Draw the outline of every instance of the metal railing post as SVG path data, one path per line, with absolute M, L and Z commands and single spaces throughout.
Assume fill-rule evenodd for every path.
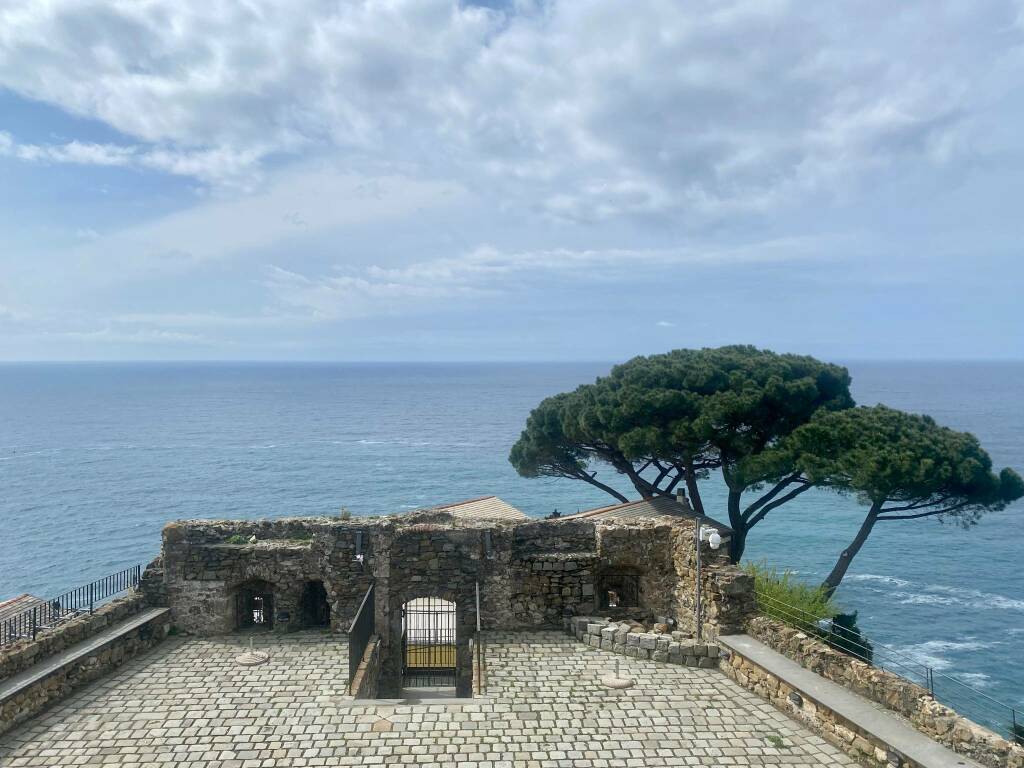
M 36 639 L 38 623 L 37 606 L 33 606 L 32 610 L 31 619 L 31 635 L 33 640 Z
M 94 593 L 93 586 L 94 582 L 90 582 L 88 586 L 89 598 L 89 611 L 91 615 L 94 610 L 94 599 L 93 595 Z

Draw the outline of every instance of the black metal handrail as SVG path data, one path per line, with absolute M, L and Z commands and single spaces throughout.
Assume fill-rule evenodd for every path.
M 947 674 L 941 673 L 910 655 L 876 642 L 867 643 L 861 636 L 833 623 L 830 619 L 817 616 L 798 607 L 790 605 L 757 589 L 756 596 L 761 610 L 765 615 L 819 637 L 828 644 L 864 662 L 893 673 L 926 689 L 932 698 L 959 712 L 966 714 L 1010 740 L 1024 744 L 1024 735 L 1021 731 L 1022 712 Z
M 348 646 L 349 686 L 353 682 L 358 667 L 361 662 L 375 626 L 374 585 L 371 583 L 348 630 Z
M 106 600 L 124 591 L 138 586 L 141 580 L 142 566 L 136 565 L 70 590 L 56 597 L 42 601 L 23 611 L 0 622 L 0 648 L 26 638 L 35 640 L 39 633 L 50 630 L 71 619 L 84 614 L 90 614 Z

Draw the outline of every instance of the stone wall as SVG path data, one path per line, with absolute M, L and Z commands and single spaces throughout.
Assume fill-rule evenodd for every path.
M 0 735 L 20 722 L 37 714 L 51 704 L 65 697 L 75 689 L 108 673 L 130 659 L 160 643 L 166 636 L 170 628 L 170 619 L 165 611 L 162 615 L 106 643 L 86 656 L 64 664 L 43 678 L 21 691 L 0 702 Z M 101 628 L 98 620 L 92 623 L 90 635 L 94 635 L 102 628 L 115 622 L 113 617 L 129 609 L 123 604 L 119 606 L 104 606 L 110 609 L 105 615 L 106 622 Z M 136 610 L 141 601 L 134 598 L 129 598 Z M 76 630 L 68 635 L 75 634 L 82 630 Z M 78 640 L 86 639 L 89 635 L 85 635 Z M 35 661 L 43 660 L 37 657 Z
M 68 648 L 141 611 L 147 605 L 143 595 L 133 591 L 128 596 L 116 599 L 103 605 L 92 614 L 86 614 L 61 624 L 52 631 L 39 634 L 36 640 L 24 639 L 0 649 L 0 681 L 7 679 Z
M 311 582 L 323 582 L 330 608 L 330 626 L 336 631 L 346 630 L 373 578 L 374 538 L 366 529 L 361 542 L 362 561 L 356 558 L 356 536 L 365 526 L 316 518 L 299 520 L 172 523 L 165 527 L 162 554 L 165 594 L 175 625 L 184 631 L 205 635 L 230 632 L 235 628 L 235 595 L 247 582 L 262 581 L 272 585 L 275 629 L 286 631 L 304 626 L 301 604 L 303 592 Z M 255 535 L 256 543 L 247 543 Z
M 737 653 L 733 653 L 722 665 L 723 671 L 739 684 L 768 701 L 795 719 L 804 723 L 862 764 L 884 768 L 898 764 L 903 768 L 917 768 L 913 763 L 897 761 L 886 744 L 824 706 L 805 698 L 787 684 Z
M 394 697 L 400 693 L 402 661 L 402 608 L 408 601 L 424 597 L 437 597 L 455 604 L 456 656 L 456 691 L 459 696 L 470 697 L 472 690 L 472 668 L 470 640 L 477 628 L 476 586 L 485 579 L 488 562 L 485 555 L 482 531 L 471 527 L 465 528 L 423 523 L 389 530 L 387 557 L 380 560 L 380 566 L 374 572 L 377 582 L 375 589 L 376 625 L 381 638 L 381 667 L 379 687 L 382 697 Z
M 728 561 L 728 531 L 724 529 L 722 543 L 718 550 L 712 550 L 706 542 L 701 545 L 701 583 L 703 631 L 703 639 L 713 640 L 720 635 L 741 632 L 747 621 L 756 614 L 756 606 L 753 579 Z M 674 568 L 678 577 L 677 588 L 674 595 L 674 614 L 679 622 L 678 628 L 696 636 L 695 616 L 696 556 L 694 542 L 694 521 L 687 520 L 673 527 Z
M 919 731 L 956 752 L 993 768 L 1024 768 L 1024 748 L 1009 741 L 961 716 L 953 710 L 933 700 L 927 690 L 897 675 L 846 655 L 796 629 L 760 615 L 746 625 L 747 634 L 817 674 L 886 707 L 909 720 Z M 790 692 L 787 687 L 735 655 L 726 671 L 749 688 L 771 700 L 786 711 L 816 727 L 843 747 L 867 755 L 866 736 L 837 720 L 830 712 L 817 710 L 813 707 L 797 707 L 788 698 Z
M 558 629 L 567 615 L 601 614 L 614 619 L 678 620 L 678 629 L 693 634 L 692 596 L 695 590 L 692 520 L 667 518 L 609 521 L 561 519 L 520 522 L 466 521 L 439 510 L 387 517 L 345 520 L 329 518 L 289 519 L 274 521 L 189 521 L 166 526 L 161 559 L 146 570 L 146 593 L 154 603 L 165 599 L 177 628 L 202 635 L 229 632 L 236 628 L 235 594 L 254 579 L 273 594 L 275 631 L 288 631 L 301 626 L 300 597 L 305 584 L 321 580 L 328 595 L 333 631 L 346 631 L 368 587 L 375 583 L 375 631 L 380 639 L 380 694 L 386 696 L 398 695 L 401 667 L 402 606 L 418 597 L 438 597 L 455 603 L 460 694 L 470 695 L 469 641 L 479 626 L 482 630 Z M 703 580 L 706 639 L 741 625 L 753 604 L 752 581 L 724 561 L 725 553 L 707 551 Z M 639 606 L 599 610 L 598 592 L 604 574 L 633 574 L 639 579 Z
M 517 560 L 510 574 L 512 626 L 533 627 L 558 627 L 566 614 L 591 614 L 595 608 L 595 569 L 598 559 L 594 553 L 552 553 L 548 554 L 537 554 Z
M 370 637 L 360 665 L 357 669 L 350 686 L 350 694 L 357 699 L 376 699 L 379 695 L 380 662 L 381 664 L 380 638 L 375 635 Z

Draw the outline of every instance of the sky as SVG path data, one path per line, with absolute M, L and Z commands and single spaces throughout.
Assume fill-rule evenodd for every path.
M 640 0 L 457 2 L 446 0 L 4 0 L 0 5 L 0 360 L 615 360 L 677 348 L 742 343 L 833 358 L 1023 358 L 1024 0 L 923 0 L 814 3 L 779 0 Z

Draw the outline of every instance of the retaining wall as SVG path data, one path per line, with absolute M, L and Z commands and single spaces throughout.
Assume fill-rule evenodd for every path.
M 110 672 L 125 662 L 158 644 L 166 637 L 170 629 L 170 616 L 164 610 L 160 615 L 82 654 L 56 666 L 39 679 L 0 700 L 0 735 L 22 721 L 37 714 L 50 705 L 64 698 L 77 688 Z M 118 611 L 113 607 L 106 615 L 107 620 Z M 46 661 L 38 658 L 37 663 Z
M 1016 745 L 932 699 L 927 690 L 906 679 L 835 650 L 819 640 L 773 619 L 758 616 L 747 623 L 746 633 L 807 669 L 903 716 L 920 732 L 952 750 L 993 768 L 1024 768 L 1024 747 Z M 816 727 L 825 735 L 832 734 L 839 744 L 878 761 L 877 747 L 826 710 L 796 706 L 789 698 L 791 692 L 786 685 L 735 654 L 724 670 L 747 687 L 770 700 L 782 709 Z
M 0 649 L 0 682 L 22 672 L 69 647 L 89 638 L 117 623 L 136 614 L 146 607 L 146 601 L 141 593 L 133 591 L 126 596 L 115 599 L 103 605 L 90 614 L 86 614 L 62 623 L 52 630 L 40 632 L 35 640 L 24 639 Z

